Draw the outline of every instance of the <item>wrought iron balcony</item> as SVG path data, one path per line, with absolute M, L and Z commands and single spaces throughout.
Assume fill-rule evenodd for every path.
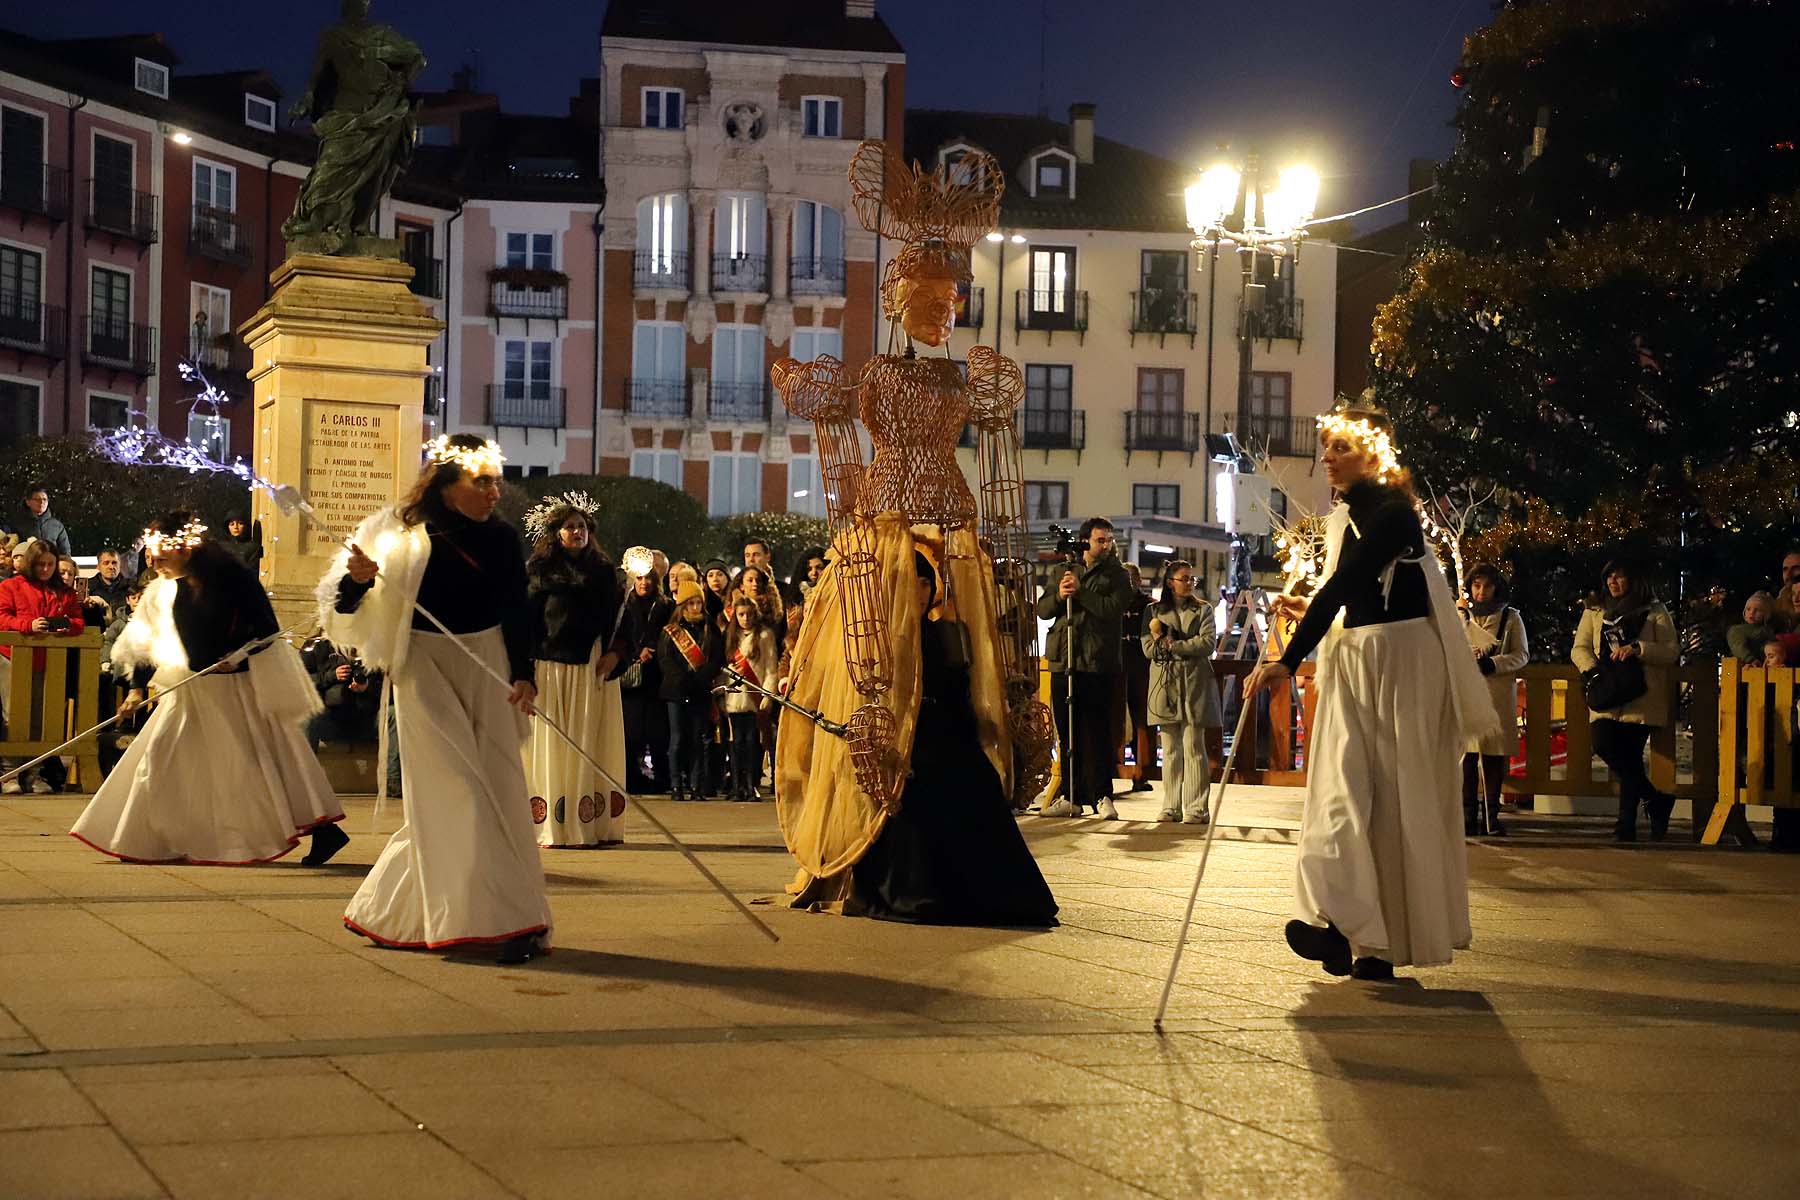
M 89 228 L 128 238 L 146 245 L 157 243 L 159 237 L 158 196 L 122 185 L 90 178 L 86 224 Z
M 1318 427 L 1315 418 L 1308 416 L 1271 415 L 1260 413 L 1223 413 L 1224 431 L 1235 433 L 1239 443 L 1248 450 L 1261 451 L 1272 456 L 1315 457 L 1318 449 Z
M 632 416 L 662 419 L 682 419 L 689 415 L 688 387 L 685 381 L 653 378 L 631 378 L 626 380 L 626 411 Z
M 712 259 L 711 292 L 716 293 L 728 292 L 741 293 L 765 293 L 768 289 L 767 257 L 763 255 L 745 255 L 713 254 Z
M 1075 290 L 1051 291 L 1021 289 L 1016 293 L 1015 331 L 1073 332 L 1084 335 L 1088 327 L 1088 292 Z
M 1125 413 L 1125 450 L 1129 453 L 1135 451 L 1198 453 L 1201 441 L 1200 415 L 1182 412 L 1134 411 Z
M 687 292 L 691 286 L 691 259 L 688 254 L 650 251 L 638 251 L 634 257 L 634 287 L 642 289 L 666 289 Z
M 767 419 L 770 410 L 769 385 L 764 382 L 714 382 L 709 385 L 708 416 L 711 421 L 739 423 L 762 423 Z
M 566 388 L 530 383 L 504 382 L 486 385 L 487 424 L 495 426 L 560 429 L 565 426 Z
M 15 154 L 11 156 L 0 155 L 0 206 L 25 214 L 43 217 L 53 222 L 61 222 L 68 218 L 71 199 L 71 176 L 69 170 Z
M 498 268 L 490 272 L 489 316 L 560 321 L 568 316 L 568 279 L 557 272 L 516 272 L 509 268 Z
M 252 390 L 248 376 L 253 361 L 250 349 L 228 335 L 223 339 L 189 335 L 188 359 L 201 367 L 210 383 L 236 398 L 247 397 Z
M 434 373 L 425 377 L 423 383 L 422 414 L 427 417 L 437 417 L 442 415 L 444 386 L 443 377 Z
M 0 291 L 0 348 L 58 361 L 66 357 L 68 344 L 68 314 L 66 308 L 42 305 L 35 298 Z
M 193 208 L 189 234 L 190 249 L 195 254 L 242 266 L 251 263 L 253 249 L 253 233 L 248 225 L 236 219 L 233 214 L 198 204 Z
M 1024 407 L 1021 411 L 1021 447 L 1027 449 L 1049 449 L 1082 450 L 1085 446 L 1085 410 Z
M 956 323 L 956 328 L 979 329 L 985 326 L 985 287 L 970 287 L 967 293 L 966 302 L 959 306 Z
M 101 316 L 90 315 L 84 318 L 83 344 L 83 361 L 87 365 L 149 377 L 155 373 L 155 327 Z
M 1198 295 L 1184 290 L 1147 288 L 1130 294 L 1131 334 L 1176 335 L 1194 337 L 1197 332 Z
M 413 294 L 429 299 L 442 299 L 444 295 L 444 265 L 442 259 L 421 255 L 404 257 L 404 261 L 413 268 L 414 273 L 408 285 L 409 289 Z
M 1301 341 L 1303 333 L 1303 300 L 1290 298 L 1279 300 L 1266 300 L 1260 307 L 1254 308 L 1239 303 L 1239 335 L 1253 340 L 1288 340 Z
M 841 258 L 794 257 L 789 260 L 791 294 L 837 296 L 844 294 L 845 280 L 845 261 Z

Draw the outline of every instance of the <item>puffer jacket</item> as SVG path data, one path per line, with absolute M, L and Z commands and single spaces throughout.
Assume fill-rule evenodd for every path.
M 1213 610 L 1192 596 L 1165 609 L 1161 603 L 1145 607 L 1139 636 L 1144 653 L 1150 659 L 1146 719 L 1150 725 L 1198 724 L 1205 726 L 1221 725 L 1218 691 L 1210 661 L 1216 644 L 1216 624 Z M 1150 626 L 1153 620 L 1160 621 L 1168 642 L 1160 645 Z

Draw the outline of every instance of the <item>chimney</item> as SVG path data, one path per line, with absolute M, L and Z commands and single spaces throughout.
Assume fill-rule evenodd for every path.
M 850 19 L 873 19 L 876 15 L 876 0 L 845 0 L 845 16 Z
M 1092 103 L 1074 103 L 1069 108 L 1069 122 L 1071 147 L 1080 165 L 1091 165 L 1094 160 L 1094 121 L 1096 106 Z

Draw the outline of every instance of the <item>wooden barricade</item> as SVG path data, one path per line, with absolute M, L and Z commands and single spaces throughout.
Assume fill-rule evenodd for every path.
M 1796 683 L 1800 668 L 1746 667 L 1730 657 L 1721 666 L 1719 676 L 1715 776 L 1717 801 L 1706 823 L 1702 841 L 1715 845 L 1723 832 L 1732 804 L 1752 804 L 1800 808 L 1795 789 L 1794 755 Z
M 0 631 L 0 645 L 12 647 L 12 666 L 9 694 L 10 719 L 0 746 L 0 757 L 24 761 L 46 752 L 99 721 L 102 630 L 90 628 L 75 636 Z M 71 748 L 77 769 L 73 781 L 88 792 L 100 785 L 98 743 L 90 738 Z M 42 676 L 39 706 L 34 713 L 33 701 L 35 676 Z M 44 651 L 41 671 L 32 669 L 39 650 Z

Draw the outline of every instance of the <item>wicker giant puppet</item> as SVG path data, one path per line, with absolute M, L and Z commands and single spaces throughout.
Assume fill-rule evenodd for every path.
M 978 152 L 929 174 L 873 141 L 862 144 L 849 168 L 855 211 L 866 228 L 903 244 L 882 278 L 881 299 L 890 327 L 888 353 L 874 357 L 856 379 L 835 358 L 775 363 L 771 375 L 790 413 L 814 422 L 833 540 L 829 567 L 811 597 L 791 672 L 790 699 L 825 721 L 788 709 L 779 728 L 776 792 L 786 842 L 802 868 L 792 888 L 798 903 L 914 920 L 1002 924 L 1049 924 L 1056 908 L 1014 825 L 1011 810 L 1045 786 L 1052 736 L 1048 710 L 1036 699 L 1035 623 L 1023 554 L 1024 506 L 1014 414 L 1024 389 L 1018 365 L 983 346 L 969 351 L 966 376 L 947 352 L 960 287 L 971 280 L 970 249 L 996 222 L 1004 182 L 994 159 Z M 959 435 L 971 422 L 978 432 L 979 503 L 955 459 Z M 860 418 L 874 452 L 865 464 L 856 425 Z

